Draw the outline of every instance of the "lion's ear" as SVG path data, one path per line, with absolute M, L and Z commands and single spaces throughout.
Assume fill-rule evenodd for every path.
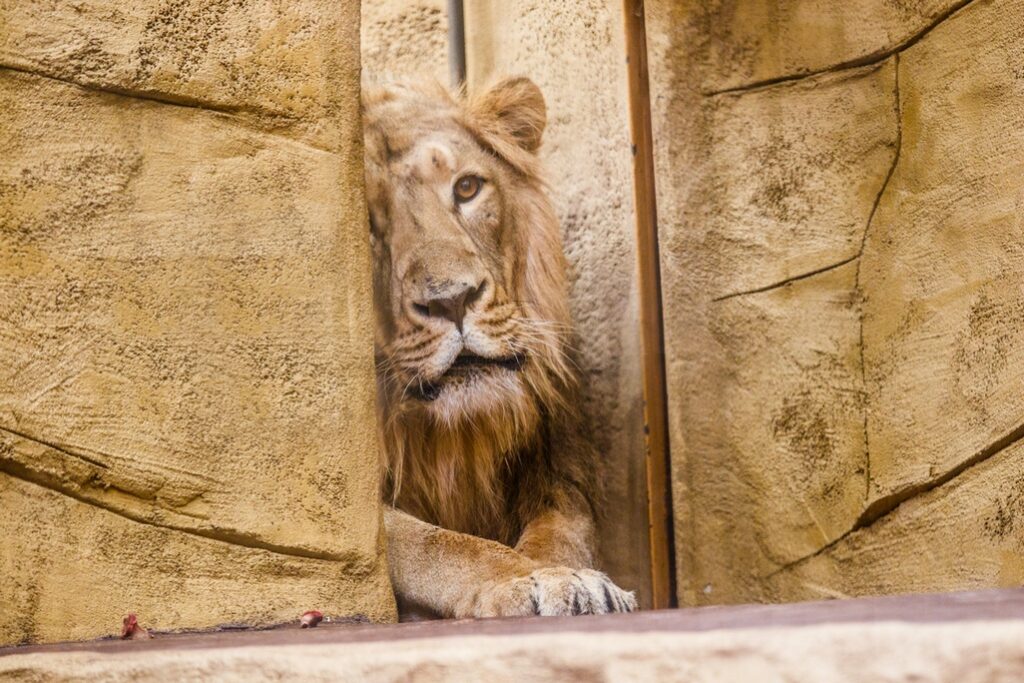
M 529 152 L 535 152 L 540 145 L 547 118 L 546 105 L 540 89 L 533 81 L 525 77 L 512 77 L 501 81 L 471 101 L 470 106 L 474 118 L 479 126 L 489 135 L 495 135 L 509 140 L 519 147 Z

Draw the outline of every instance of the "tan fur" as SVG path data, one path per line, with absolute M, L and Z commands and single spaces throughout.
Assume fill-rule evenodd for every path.
M 476 97 L 462 100 L 435 84 L 369 88 L 364 95 L 367 185 L 375 263 L 376 337 L 381 438 L 385 455 L 385 501 L 408 514 L 388 512 L 389 550 L 398 597 L 450 616 L 533 613 L 573 613 L 627 609 L 636 603 L 598 572 L 588 570 L 593 561 L 596 459 L 579 429 L 578 392 L 571 355 L 572 332 L 560 231 L 536 159 L 546 119 L 544 99 L 532 81 L 509 78 Z M 477 197 L 464 203 L 454 197 L 453 184 L 466 175 L 484 179 Z

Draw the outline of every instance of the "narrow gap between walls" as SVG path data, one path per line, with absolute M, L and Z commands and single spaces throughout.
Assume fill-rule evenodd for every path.
M 623 10 L 633 167 L 640 306 L 649 526 L 653 608 L 660 609 L 677 606 L 667 410 L 666 370 L 665 361 L 653 148 L 644 1 L 640 0 L 623 0 Z
M 463 0 L 447 0 L 448 30 L 448 57 L 450 86 L 457 91 L 465 86 L 467 74 L 465 33 L 465 22 Z

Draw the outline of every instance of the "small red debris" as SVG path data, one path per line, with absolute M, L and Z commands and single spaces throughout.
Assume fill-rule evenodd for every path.
M 303 614 L 300 620 L 301 628 L 314 628 L 324 619 L 323 614 L 319 611 L 315 610 L 311 610 L 304 613 Z
M 132 613 L 128 613 L 123 620 L 123 626 L 121 635 L 121 639 L 133 640 L 142 639 L 148 639 L 153 637 L 147 630 L 139 625 L 136 614 Z

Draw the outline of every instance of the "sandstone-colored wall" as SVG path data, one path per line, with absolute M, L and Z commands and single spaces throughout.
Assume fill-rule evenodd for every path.
M 614 3 L 493 2 L 482 0 L 465 3 L 468 80 L 470 90 L 481 88 L 501 75 L 524 74 L 540 85 L 548 105 L 548 124 L 542 149 L 572 271 L 571 304 L 580 335 L 581 366 L 585 385 L 588 426 L 606 462 L 607 517 L 599 523 L 604 568 L 625 588 L 637 590 L 642 604 L 650 605 L 650 575 L 640 347 L 629 123 L 621 7 Z M 363 51 L 365 70 L 369 76 L 431 75 L 444 84 L 448 79 L 445 4 L 436 0 L 364 1 Z
M 364 77 L 374 81 L 409 78 L 414 76 L 436 79 L 446 85 L 449 79 L 448 64 L 448 33 L 446 0 L 362 0 L 362 58 Z
M 647 5 L 667 350 L 679 593 L 683 604 L 777 600 L 1020 584 L 1024 578 L 1021 439 L 1024 432 L 1024 289 L 1024 192 L 1020 181 L 1024 168 L 1024 4 L 1020 0 L 826 3 L 815 0 L 691 3 L 651 0 Z
M 315 607 L 329 613 L 392 619 L 394 608 L 381 548 L 369 284 L 370 263 L 365 234 L 359 115 L 358 4 L 321 1 L 230 3 L 88 0 L 76 3 L 5 3 L 0 12 L 0 383 L 0 643 L 94 637 L 115 632 L 128 610 L 154 628 L 202 628 L 226 622 L 273 622 Z

